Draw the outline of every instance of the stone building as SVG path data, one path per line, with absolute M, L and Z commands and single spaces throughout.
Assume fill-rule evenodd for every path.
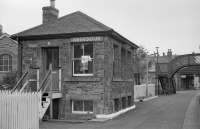
M 17 71 L 17 60 L 18 46 L 17 42 L 10 38 L 10 37 L 7 33 L 3 33 L 3 28 L 1 24 L 0 26 L 0 84 L 4 84 L 3 83 L 2 81 L 4 77 L 9 76 L 13 74 Z
M 58 84 L 56 80 L 53 83 L 60 86 L 59 89 L 60 96 L 53 98 L 50 114 L 50 117 L 54 119 L 88 119 L 103 114 L 105 115 L 110 114 L 134 105 L 134 76 L 133 78 L 134 57 L 136 50 L 139 47 L 109 27 L 101 23 L 81 12 L 75 12 L 62 17 L 58 18 L 59 11 L 55 8 L 55 1 L 51 0 L 51 5 L 43 8 L 43 24 L 13 35 L 12 38 L 18 40 L 19 44 L 19 59 L 18 68 L 21 75 L 25 72 L 26 69 L 33 68 L 39 68 L 40 74 L 39 72 L 40 82 L 41 82 L 51 67 L 55 73 L 59 70 L 62 72 L 53 77 L 54 80 L 60 78 L 61 82 Z

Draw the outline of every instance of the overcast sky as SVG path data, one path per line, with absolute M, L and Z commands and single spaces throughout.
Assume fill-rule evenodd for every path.
M 138 45 L 142 45 L 152 53 L 155 51 L 155 47 L 158 46 L 160 52 L 167 52 L 168 49 L 172 49 L 173 52 L 177 54 L 186 54 L 194 52 L 198 53 L 200 51 L 199 47 L 200 43 L 200 0 L 56 0 L 56 8 L 60 10 L 59 16 L 63 16 L 76 11 L 81 11 L 110 27 L 122 35 Z M 11 34 L 13 34 L 37 25 L 42 24 L 42 7 L 49 5 L 49 0 L 0 0 L 0 24 L 2 24 L 4 32 Z

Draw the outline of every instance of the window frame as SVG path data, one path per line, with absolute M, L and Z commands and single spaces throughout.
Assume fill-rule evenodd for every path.
M 72 100 L 72 106 L 71 104 L 72 108 L 72 113 L 75 114 L 90 114 L 94 113 L 94 102 L 93 100 Z M 82 111 L 75 111 L 74 108 L 74 101 L 82 101 L 82 105 L 83 103 L 82 107 L 83 107 Z M 93 110 L 92 108 L 93 111 L 85 111 L 85 104 L 84 106 L 85 102 L 86 101 L 91 101 L 92 103 L 92 104 Z
M 74 43 L 72 43 L 72 47 L 73 51 L 72 56 L 72 76 L 77 77 L 78 77 L 81 76 L 79 77 L 84 76 L 82 77 L 87 76 L 94 76 L 94 43 L 92 42 L 77 42 L 79 43 L 76 42 Z M 75 58 L 75 53 L 74 46 L 77 45 L 84 45 L 84 46 L 88 44 L 92 44 L 93 54 L 92 52 L 93 56 L 91 59 L 92 61 L 92 73 L 85 73 L 81 74 L 83 73 L 77 73 L 79 74 L 75 73 L 74 67 L 75 65 L 75 62 L 74 64 L 75 60 L 81 60 L 81 58 Z M 84 50 L 85 46 L 83 49 L 84 49 L 83 51 L 83 55 L 84 57 L 84 52 L 85 48 Z
M 2 60 L 2 65 L 0 65 L 1 68 L 2 66 L 2 71 L 0 70 L 1 73 L 5 73 L 12 72 L 12 66 L 13 68 L 12 63 L 12 56 L 9 54 L 1 54 L 0 56 L 0 60 Z M 5 62 L 6 59 L 8 61 L 8 63 L 6 66 L 4 62 Z M 8 58 L 7 59 L 3 58 L 6 56 L 8 56 Z M 6 72 L 5 67 L 9 68 L 8 69 Z

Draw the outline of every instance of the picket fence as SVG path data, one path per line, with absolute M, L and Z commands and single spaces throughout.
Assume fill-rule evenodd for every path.
M 9 91 L 0 91 L 0 129 L 39 129 L 39 102 L 41 101 L 40 99 L 41 94 L 39 93 L 22 93 L 16 92 L 12 93 Z

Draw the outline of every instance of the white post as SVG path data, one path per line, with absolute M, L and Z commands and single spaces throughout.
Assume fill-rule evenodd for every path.
M 59 71 L 59 90 L 61 93 L 61 83 L 62 71 L 60 66 Z
M 198 90 L 200 87 L 200 77 L 198 76 L 197 75 L 197 80 Z
M 51 71 L 50 80 L 51 81 L 50 84 L 50 100 L 51 98 L 50 102 L 51 100 L 50 107 L 50 119 L 53 119 L 53 106 L 52 93 L 52 89 L 53 87 L 52 88 L 53 84 L 52 69 L 52 64 L 50 64 L 49 67 Z
M 39 84 L 40 76 L 39 78 L 40 71 L 38 67 L 37 72 L 37 90 L 39 90 Z

